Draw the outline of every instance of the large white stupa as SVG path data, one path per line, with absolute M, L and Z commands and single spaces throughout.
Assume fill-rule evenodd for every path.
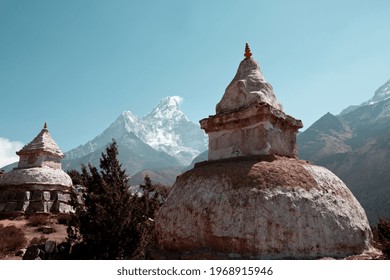
M 329 257 L 342 258 L 372 250 L 372 233 L 364 210 L 348 188 L 335 174 L 325 168 L 297 159 L 296 133 L 302 126 L 302 122 L 285 114 L 275 96 L 271 85 L 266 82 L 247 45 L 244 59 L 240 64 L 236 74 L 216 108 L 216 114 L 200 121 L 201 126 L 209 136 L 209 150 L 208 161 L 196 164 L 194 168 L 178 177 L 165 203 L 160 209 L 156 218 L 156 232 L 157 252 L 162 256 L 168 258 L 218 259 L 222 258 L 243 259 L 281 259 L 285 258 L 304 259 Z

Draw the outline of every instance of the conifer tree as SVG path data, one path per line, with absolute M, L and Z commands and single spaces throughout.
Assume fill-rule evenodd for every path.
M 74 258 L 97 259 L 121 259 L 131 257 L 138 246 L 140 239 L 139 225 L 142 221 L 143 217 L 142 212 L 142 206 L 136 197 L 129 195 L 128 190 L 128 181 L 126 173 L 122 168 L 117 158 L 118 153 L 116 141 L 114 140 L 106 149 L 106 153 L 102 153 L 100 161 L 100 171 L 95 167 L 91 165 L 87 167 L 83 165 L 81 174 L 82 182 L 86 190 L 83 196 L 84 204 L 79 204 L 73 199 L 76 212 L 68 229 L 68 239 L 77 245 L 74 246 Z

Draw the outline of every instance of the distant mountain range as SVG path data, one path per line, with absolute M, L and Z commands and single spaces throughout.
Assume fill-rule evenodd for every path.
M 306 130 L 298 135 L 298 145 L 299 157 L 326 167 L 332 171 L 345 182 L 365 209 L 371 225 L 377 223 L 379 217 L 390 217 L 390 79 L 377 90 L 372 98 L 360 105 L 348 107 L 338 115 L 327 113 Z
M 89 162 L 96 166 L 99 166 L 99 157 L 114 137 L 118 145 L 119 159 L 128 174 L 132 175 L 147 170 L 156 175 L 160 173 L 161 177 L 155 176 L 151 176 L 152 180 L 157 177 L 160 178 L 159 183 L 164 183 L 173 182 L 180 170 L 188 166 L 195 157 L 207 149 L 207 137 L 197 124 L 192 123 L 179 108 L 181 98 L 177 96 L 172 96 L 162 99 L 160 103 L 153 108 L 152 112 L 141 119 L 128 111 L 124 112 L 105 130 L 99 135 L 92 140 L 66 153 L 62 165 L 64 170 L 79 169 L 82 163 L 86 164 Z M 132 182 L 135 183 L 141 181 L 135 175 Z

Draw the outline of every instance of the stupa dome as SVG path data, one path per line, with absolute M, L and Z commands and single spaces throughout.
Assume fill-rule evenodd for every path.
M 46 189 L 51 186 L 60 187 L 72 187 L 72 181 L 70 176 L 61 169 L 55 169 L 47 167 L 34 167 L 36 168 L 20 169 L 15 169 L 5 174 L 1 180 L 1 185 L 13 186 L 22 185 L 33 185 L 38 186 L 38 185 L 42 188 Z
M 200 121 L 201 126 L 209 136 L 208 161 L 199 163 L 193 168 L 178 177 L 164 205 L 160 208 L 155 221 L 157 251 L 166 257 L 181 258 L 205 258 L 209 259 L 228 258 L 281 259 L 285 258 L 306 259 L 328 257 L 342 258 L 372 250 L 372 234 L 364 210 L 348 188 L 337 176 L 327 169 L 298 159 L 297 155 L 296 136 L 298 129 L 302 127 L 302 122 L 285 114 L 273 94 L 272 89 L 265 81 L 247 46 L 244 59 L 241 63 L 238 72 L 217 107 L 216 114 Z
M 174 255 L 196 258 L 246 258 L 275 259 L 291 258 L 302 259 L 326 257 L 344 257 L 361 253 L 371 249 L 372 234 L 364 211 L 351 192 L 339 178 L 327 169 L 297 159 L 270 155 L 266 156 L 228 159 L 197 164 L 195 168 L 185 173 L 178 178 L 166 202 L 158 214 L 156 221 L 156 228 L 159 248 Z

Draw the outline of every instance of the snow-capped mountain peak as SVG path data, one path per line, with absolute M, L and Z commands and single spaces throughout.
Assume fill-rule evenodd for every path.
M 75 149 L 67 153 L 68 158 L 72 159 L 86 155 L 108 144 L 112 138 L 119 139 L 125 134 L 132 133 L 143 142 L 158 151 L 162 151 L 177 159 L 182 165 L 187 165 L 191 163 L 192 159 L 202 152 L 207 149 L 207 139 L 204 133 L 199 126 L 191 122 L 179 108 L 182 98 L 178 96 L 169 96 L 162 99 L 158 105 L 153 108 L 152 112 L 141 119 L 136 116 L 130 111 L 125 111 L 101 134 L 86 144 Z
M 138 117 L 134 115 L 131 111 L 124 111 L 121 115 L 121 116 L 125 117 L 123 118 L 133 122 L 137 122 L 139 121 Z
M 376 90 L 374 96 L 370 99 L 367 101 L 362 103 L 361 106 L 370 105 L 372 105 L 390 98 L 390 80 L 388 80 L 388 81 Z
M 189 120 L 180 109 L 179 106 L 183 99 L 178 96 L 169 96 L 162 99 L 161 101 L 148 115 L 143 118 L 143 122 L 148 131 L 148 133 L 145 140 L 149 145 L 158 150 L 163 151 L 173 156 L 183 163 L 187 165 L 190 158 L 193 158 L 203 151 L 207 149 L 206 143 L 207 143 L 205 134 L 200 129 L 198 125 L 196 125 Z
M 140 119 L 131 112 L 129 111 L 125 111 L 119 116 L 114 124 L 116 123 L 120 126 L 121 126 L 128 132 L 132 132 L 138 137 L 143 140 L 143 136 L 147 133 L 147 131 L 144 125 Z
M 371 105 L 375 105 L 379 102 L 384 101 L 388 99 L 390 99 L 390 80 L 389 80 L 376 90 L 374 96 L 370 99 L 364 102 L 359 105 L 352 105 L 348 107 L 341 111 L 340 115 L 343 115 L 351 112 L 363 106 Z
M 376 102 L 374 103 L 378 102 L 383 101 L 389 98 L 390 98 L 390 80 L 388 80 L 388 81 L 376 90 L 373 98 L 368 101 L 369 103 Z
M 184 114 L 180 109 L 179 107 L 180 103 L 184 100 L 181 97 L 177 96 L 169 96 L 164 98 L 163 98 L 158 105 L 154 107 L 151 113 L 144 117 L 144 120 L 149 120 L 153 119 L 154 120 L 159 119 L 161 120 L 172 119 L 185 118 L 188 122 L 188 120 Z
M 182 97 L 178 96 L 167 96 L 161 100 L 159 105 L 155 107 L 164 106 L 179 108 L 179 105 L 182 103 L 183 99 Z

